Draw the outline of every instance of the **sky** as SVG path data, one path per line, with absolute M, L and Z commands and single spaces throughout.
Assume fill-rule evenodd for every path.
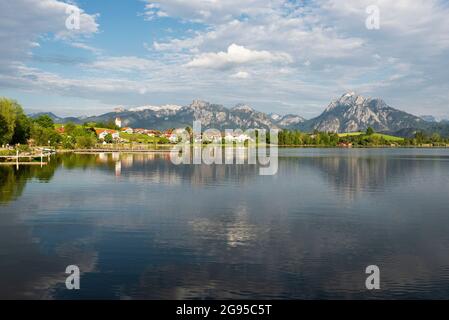
M 0 0 L 0 95 L 15 99 L 29 112 L 50 111 L 60 116 L 94 115 L 110 111 L 119 106 L 130 108 L 144 105 L 189 104 L 196 98 L 231 107 L 242 102 L 267 113 L 298 114 L 308 119 L 319 115 L 330 102 L 348 91 L 354 91 L 365 96 L 383 98 L 390 106 L 419 115 L 432 115 L 442 118 L 449 117 L 449 0 L 303 0 L 162 0 L 81 0 L 73 1 L 51 0 Z M 74 27 L 72 14 L 79 11 L 79 26 Z

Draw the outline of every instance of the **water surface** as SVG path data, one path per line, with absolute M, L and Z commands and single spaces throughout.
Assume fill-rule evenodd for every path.
M 141 154 L 61 155 L 53 158 L 46 167 L 0 167 L 0 298 L 61 299 L 220 299 L 237 298 L 250 299 L 449 298 L 449 149 L 281 149 L 277 176 L 260 176 L 256 165 L 173 165 L 165 154 Z M 373 292 L 365 289 L 365 267 L 376 264 L 381 269 L 381 290 Z M 81 268 L 81 291 L 70 291 L 65 288 L 65 267 L 74 264 Z

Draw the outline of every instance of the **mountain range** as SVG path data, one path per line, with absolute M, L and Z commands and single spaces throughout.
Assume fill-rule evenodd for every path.
M 72 122 L 76 123 L 95 122 L 106 122 L 120 117 L 122 121 L 122 126 L 137 128 L 148 128 L 162 130 L 181 127 L 192 126 L 193 121 L 197 120 L 201 121 L 203 129 L 214 128 L 221 130 L 228 129 L 268 128 L 283 129 L 295 129 L 308 132 L 316 131 L 341 132 L 352 132 L 363 131 L 371 126 L 375 131 L 406 136 L 412 136 L 418 129 L 430 133 L 437 132 L 443 135 L 449 135 L 449 122 L 435 122 L 433 117 L 426 116 L 420 117 L 392 108 L 381 99 L 373 98 L 366 98 L 353 92 L 349 92 L 331 102 L 320 116 L 307 120 L 298 115 L 290 114 L 282 116 L 274 113 L 268 114 L 256 110 L 246 104 L 239 104 L 232 108 L 199 100 L 195 100 L 188 106 L 171 105 L 157 106 L 144 106 L 128 109 L 119 108 L 114 111 L 97 116 L 76 118 L 77 117 L 61 118 L 52 113 L 39 113 L 30 115 L 36 117 L 43 114 L 47 114 L 57 123 Z

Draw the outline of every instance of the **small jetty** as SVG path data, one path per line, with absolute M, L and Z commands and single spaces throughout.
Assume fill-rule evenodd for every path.
M 18 150 L 17 150 L 15 155 L 0 155 L 0 165 L 13 165 L 17 166 L 24 165 L 40 165 L 41 167 L 48 164 L 47 160 L 49 159 L 51 155 L 55 153 L 55 151 L 51 149 L 47 149 L 43 148 L 44 149 L 35 150 L 39 152 L 20 154 Z
M 0 162 L 0 166 L 20 166 L 24 165 L 31 166 L 41 166 L 41 167 L 48 164 L 48 162 Z

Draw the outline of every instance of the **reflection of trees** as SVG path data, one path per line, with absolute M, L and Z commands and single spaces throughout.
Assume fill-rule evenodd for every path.
M 24 187 L 26 183 L 26 179 L 21 179 L 18 174 L 15 173 L 15 169 L 11 167 L 2 166 L 0 169 L 0 203 L 5 203 L 10 201 L 18 196 L 20 196 L 23 191 Z
M 49 159 L 46 165 L 42 166 L 36 165 L 31 166 L 21 165 L 17 171 L 16 166 L 0 166 L 0 204 L 9 202 L 21 196 L 22 193 L 26 185 L 29 180 L 36 179 L 40 182 L 48 182 L 53 178 L 54 174 L 58 167 L 63 166 L 67 169 L 85 169 L 97 166 L 106 166 L 107 169 L 114 169 L 114 161 L 110 160 L 105 163 L 99 160 L 98 156 L 94 155 L 85 155 L 69 153 L 67 154 L 54 156 Z
M 42 182 L 48 182 L 53 176 L 56 166 L 54 162 L 48 165 L 41 168 L 40 166 L 23 166 L 16 170 L 16 168 L 12 166 L 0 166 L 0 203 L 6 203 L 20 196 L 22 193 L 28 180 L 35 178 Z

